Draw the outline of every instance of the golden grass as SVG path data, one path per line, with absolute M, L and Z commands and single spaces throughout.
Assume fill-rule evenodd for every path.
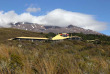
M 31 42 L 20 42 L 14 41 L 6 44 L 1 44 L 0 47 L 0 73 L 7 74 L 13 74 L 11 73 L 20 74 L 82 74 L 86 73 L 93 74 L 98 74 L 100 73 L 109 74 L 110 66 L 110 61 L 109 54 L 108 54 L 110 51 L 110 46 L 106 46 L 90 44 L 82 42 L 80 43 L 79 41 L 74 43 L 74 41 L 70 41 L 54 42 L 47 43 L 45 42 L 37 42 L 37 46 L 35 41 L 34 43 Z M 20 48 L 19 45 L 22 45 Z

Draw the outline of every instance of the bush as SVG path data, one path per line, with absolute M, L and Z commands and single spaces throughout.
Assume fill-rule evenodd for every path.
M 21 59 L 20 55 L 15 54 L 11 54 L 10 63 L 9 65 L 11 70 L 22 69 L 23 65 L 22 58 Z

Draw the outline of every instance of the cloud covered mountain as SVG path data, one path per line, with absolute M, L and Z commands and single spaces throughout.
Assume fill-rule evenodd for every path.
M 25 13 L 18 14 L 14 11 L 7 11 L 9 12 L 0 11 L 0 26 L 3 27 L 12 27 L 8 24 L 11 23 L 24 22 L 28 22 L 42 24 L 46 24 L 50 25 L 55 26 L 65 27 L 69 25 L 67 24 L 74 24 L 72 25 L 76 26 L 86 29 L 90 29 L 96 31 L 102 31 L 106 29 L 107 25 L 107 23 L 103 22 L 102 22 L 95 20 L 94 16 L 86 14 L 75 12 L 68 11 L 61 9 L 57 9 L 53 10 L 49 12 L 45 15 L 37 16 L 32 15 L 28 12 L 23 12 Z

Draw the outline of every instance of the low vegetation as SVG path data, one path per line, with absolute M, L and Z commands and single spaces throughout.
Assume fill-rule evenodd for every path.
M 82 37 L 83 40 L 93 40 L 98 39 L 102 41 L 110 41 L 110 36 L 102 35 L 89 34 L 77 33 L 70 33 L 70 35 L 74 35 Z
M 68 40 L 62 41 L 51 41 L 45 42 L 33 41 L 35 42 L 29 41 L 15 41 L 17 40 L 9 41 L 4 40 L 6 41 L 1 40 L 3 41 L 0 44 L 0 73 L 5 74 L 110 74 L 110 45 L 108 44 L 98 44 L 90 43 L 83 41 Z M 35 33 L 32 35 L 36 34 L 40 36 L 45 36 L 46 34 L 39 33 Z

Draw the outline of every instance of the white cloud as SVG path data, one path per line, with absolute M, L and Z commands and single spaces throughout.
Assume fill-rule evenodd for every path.
M 90 15 L 74 12 L 68 11 L 60 9 L 56 9 L 50 12 L 46 15 L 44 16 L 40 16 L 38 17 L 40 22 L 40 23 L 52 25 L 62 26 L 66 26 L 70 24 L 81 27 L 87 29 L 95 30 L 96 31 L 100 31 L 106 29 L 106 23 L 102 22 L 96 21 L 92 15 Z
M 32 12 L 37 12 L 41 10 L 41 8 L 30 7 L 26 9 L 26 11 L 31 13 Z
M 47 12 L 47 15 L 41 16 L 34 16 L 29 13 L 23 13 L 19 15 L 13 11 L 5 12 L 6 13 L 2 12 L 4 11 L 0 12 L 0 26 L 6 27 L 10 27 L 9 26 L 8 24 L 12 22 L 28 22 L 41 24 L 48 25 L 62 26 L 64 27 L 71 24 L 77 26 L 87 29 L 95 30 L 96 31 L 100 31 L 105 30 L 107 26 L 106 27 L 106 23 L 102 22 L 96 21 L 92 15 L 90 15 L 74 12 L 68 11 L 60 9 L 56 9 L 52 11 L 51 10 L 48 14 Z

